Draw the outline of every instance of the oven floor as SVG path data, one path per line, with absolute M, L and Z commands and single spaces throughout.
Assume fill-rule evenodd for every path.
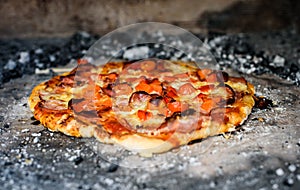
M 251 74 L 242 74 L 247 80 L 254 84 L 257 95 L 263 95 L 272 100 L 275 106 L 264 110 L 254 109 L 247 121 L 235 132 L 227 135 L 228 139 L 221 135 L 208 138 L 192 144 L 181 147 L 168 153 L 156 155 L 152 158 L 145 158 L 137 168 L 133 168 L 141 158 L 136 155 L 119 156 L 115 159 L 111 158 L 104 150 L 119 151 L 120 147 L 108 145 L 103 145 L 92 138 L 88 139 L 70 137 L 57 132 L 50 132 L 31 118 L 32 114 L 28 108 L 27 99 L 33 87 L 42 81 L 49 79 L 51 75 L 34 75 L 23 75 L 22 78 L 13 79 L 3 84 L 0 90 L 0 189 L 242 189 L 300 189 L 300 88 L 290 82 L 272 74 L 255 75 Z M 108 159 L 117 160 L 120 166 L 108 161 Z M 236 73 L 232 69 L 228 68 L 228 73 Z

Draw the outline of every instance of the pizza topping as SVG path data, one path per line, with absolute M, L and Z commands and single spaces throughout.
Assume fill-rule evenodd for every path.
M 74 105 L 78 105 L 80 103 L 84 101 L 84 99 L 82 98 L 78 99 L 74 99 L 74 98 L 68 101 L 68 107 L 73 110 L 74 110 Z
M 92 121 L 96 123 L 99 119 L 98 113 L 94 110 L 84 110 L 76 114 L 76 117 L 85 117 L 89 119 L 89 121 Z
M 144 80 L 140 81 L 140 82 L 135 88 L 135 90 L 140 91 L 144 91 L 148 93 L 150 93 L 154 90 L 153 89 L 145 80 Z
M 213 83 L 219 82 L 219 78 L 218 78 L 216 73 L 212 72 L 214 73 L 210 73 L 206 78 L 206 82 Z
M 183 103 L 176 101 L 174 102 L 167 103 L 167 105 L 168 109 L 172 112 L 170 113 L 178 112 L 182 112 L 188 109 L 188 107 L 189 107 L 187 103 Z
M 168 108 L 172 113 L 177 112 L 181 112 L 182 108 L 181 107 L 181 103 L 179 102 L 175 102 L 177 101 L 169 103 L 167 105 Z
M 118 136 L 122 135 L 122 134 L 130 132 L 133 129 L 129 128 L 128 128 L 123 125 L 117 120 L 108 120 L 110 121 L 106 121 L 104 127 L 106 131 L 113 135 Z M 124 122 L 126 122 L 125 120 Z
M 141 62 L 141 69 L 145 71 L 151 71 L 155 69 L 156 65 L 157 64 L 153 61 L 147 60 L 149 61 L 145 61 Z
M 229 85 L 225 84 L 226 92 L 226 104 L 233 104 L 235 101 L 235 93 L 233 89 Z
M 177 78 L 174 76 L 164 76 L 163 79 L 164 81 L 169 82 L 174 82 Z
M 207 76 L 206 81 L 209 82 L 214 83 L 218 82 L 223 83 L 228 81 L 228 74 L 224 72 L 220 71 L 214 71 L 212 72 Z
M 118 84 L 113 87 L 113 91 L 115 95 L 130 95 L 128 94 L 132 93 L 132 89 L 131 86 L 126 83 L 121 83 L 123 84 Z
M 72 109 L 73 110 L 77 113 L 84 111 L 96 110 L 95 109 L 94 105 L 92 101 L 93 100 L 87 99 L 73 99 L 71 100 L 70 100 L 68 104 Z
M 163 96 L 165 101 L 167 102 L 165 103 L 168 103 L 174 100 L 174 98 L 177 98 L 178 97 L 176 89 L 170 86 L 166 86 L 168 87 L 164 87 L 164 91 L 163 95 L 165 96 Z
M 47 101 L 41 102 L 43 103 L 39 105 L 41 106 L 48 109 L 63 110 L 67 108 L 63 101 L 62 100 L 52 99 L 48 99 Z
M 111 73 L 107 74 L 99 74 L 98 79 L 104 82 L 114 82 L 118 76 L 118 74 L 114 73 Z
M 189 77 L 187 73 L 181 73 L 174 75 L 175 78 L 180 79 L 188 79 L 188 77 Z
M 145 80 L 141 80 L 140 83 L 134 88 L 138 91 L 144 91 L 150 94 L 151 93 L 155 93 L 155 92 L 159 94 L 163 93 L 162 92 L 162 87 L 160 81 L 157 79 L 150 80 L 144 79 Z
M 209 85 L 205 85 L 198 88 L 198 90 L 200 90 L 202 92 L 207 92 L 214 89 L 215 87 L 215 85 L 211 84 Z
M 54 109 L 49 107 L 49 108 L 46 107 L 40 102 L 35 105 L 35 109 L 38 110 L 40 110 L 35 113 L 35 117 L 37 117 L 37 119 L 42 115 L 46 113 L 49 114 L 49 113 L 53 114 L 57 114 L 58 116 L 64 114 L 71 114 L 71 110 L 70 110 L 66 108 L 62 109 Z
M 163 93 L 162 92 L 162 88 L 161 83 L 158 79 L 153 79 L 150 84 L 151 88 L 152 86 L 153 91 L 159 94 Z
M 141 106 L 139 105 L 146 103 L 144 102 L 148 102 L 151 98 L 151 97 L 147 92 L 143 91 L 137 91 L 133 93 L 132 94 L 129 99 L 129 105 L 132 107 Z
M 182 112 L 181 111 L 181 116 L 186 116 L 193 115 L 197 112 L 195 111 L 197 110 L 191 108 L 187 109 Z
M 201 103 L 209 96 L 207 94 L 199 93 L 196 99 L 197 100 Z
M 153 116 L 154 115 L 150 112 L 141 110 L 138 110 L 137 114 L 140 120 L 143 121 L 147 120 Z
M 94 105 L 98 112 L 102 112 L 106 110 L 110 110 L 112 106 L 112 101 L 110 97 L 108 96 L 103 95 L 102 97 L 101 95 L 101 99 L 100 101 L 97 97 L 96 100 L 95 99 L 93 103 L 95 104 Z
M 198 70 L 197 73 L 198 77 L 200 81 L 205 81 L 207 76 L 208 76 L 208 73 L 209 75 L 212 71 L 209 69 L 200 69 L 202 70 Z
M 87 59 L 78 59 L 77 61 L 78 65 L 88 64 L 88 63 Z
M 128 105 L 128 99 L 126 98 L 120 98 L 115 101 L 115 106 L 113 108 L 114 111 L 128 112 L 128 113 L 132 111 L 132 109 L 133 105 L 132 107 Z
M 226 108 L 222 108 L 218 107 L 217 108 L 213 108 L 211 111 L 210 115 L 211 115 L 213 121 L 215 121 L 219 123 L 222 123 L 223 122 L 225 118 L 224 119 Z
M 156 95 L 157 94 L 153 94 L 152 96 L 151 94 L 151 98 L 147 106 L 147 109 L 150 110 L 155 111 L 155 109 L 158 113 L 159 114 L 164 116 L 167 115 L 167 109 L 166 104 L 162 96 Z
M 191 83 L 186 83 L 180 87 L 178 91 L 179 94 L 184 95 L 189 95 L 195 92 L 196 90 Z
M 112 84 L 108 84 L 108 85 L 102 88 L 101 88 L 104 93 L 105 94 L 111 97 L 113 94 L 112 88 Z
M 206 98 L 201 105 L 201 112 L 207 114 L 208 114 L 215 105 L 215 104 L 214 100 L 210 98 Z
M 61 83 L 61 84 L 69 86 L 73 86 L 74 84 L 74 75 L 68 75 L 66 76 L 62 76 L 60 77 Z
M 164 132 L 170 133 L 172 132 L 189 133 L 195 130 L 197 126 L 199 118 L 197 117 L 195 117 L 196 110 L 192 109 L 188 109 L 183 112 L 175 112 L 170 116 L 165 119 L 165 125 L 162 125 L 159 129 L 161 133 Z

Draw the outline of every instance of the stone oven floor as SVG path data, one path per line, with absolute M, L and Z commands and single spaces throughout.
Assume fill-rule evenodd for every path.
M 32 114 L 28 108 L 27 99 L 33 87 L 42 81 L 47 80 L 51 75 L 34 74 L 36 75 L 24 75 L 20 78 L 13 79 L 3 84 L 0 93 L 0 189 L 150 189 L 296 189 L 300 189 L 300 88 L 288 81 L 280 78 L 273 74 L 242 74 L 247 80 L 253 83 L 256 89 L 256 94 L 265 96 L 273 101 L 274 106 L 264 110 L 254 109 L 245 123 L 234 133 L 227 134 L 228 139 L 221 135 L 208 138 L 192 144 L 181 147 L 165 154 L 155 155 L 153 159 L 143 158 L 143 167 L 133 168 L 125 166 L 135 165 L 137 154 L 120 160 L 121 166 L 108 162 L 104 157 L 101 148 L 117 151 L 119 147 L 109 145 L 105 147 L 92 138 L 85 139 L 70 137 L 57 132 L 50 132 L 31 118 Z M 235 73 L 233 69 L 227 68 L 228 73 Z

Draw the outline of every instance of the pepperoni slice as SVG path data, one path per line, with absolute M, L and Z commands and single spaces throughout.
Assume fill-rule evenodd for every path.
M 145 71 L 151 71 L 155 69 L 156 65 L 157 64 L 153 61 L 147 60 L 148 61 L 144 61 L 140 63 L 141 65 L 141 69 Z
M 158 96 L 158 95 L 155 96 L 151 95 L 152 98 L 150 100 L 147 106 L 147 109 L 150 110 L 157 110 L 159 113 L 160 114 L 165 116 L 167 113 L 167 109 L 166 104 L 162 96 Z
M 141 80 L 144 80 L 144 77 L 129 77 L 127 78 L 126 76 L 125 81 L 128 83 L 136 83 Z
M 160 71 L 161 72 L 167 71 L 168 70 L 165 66 L 165 62 L 163 61 L 158 60 L 156 66 L 156 70 Z
M 118 96 L 119 95 L 129 95 L 132 91 L 132 90 L 131 86 L 125 83 L 121 83 L 123 84 L 118 84 L 113 87 L 113 89 L 114 95 Z
M 227 82 L 228 80 L 228 74 L 224 72 L 219 71 L 215 71 L 211 73 L 207 76 L 206 81 L 209 82 L 213 82 L 211 83 L 218 82 L 222 82 L 220 83 Z
M 76 112 L 80 112 L 84 110 L 86 105 L 89 102 L 83 98 L 79 99 L 72 99 L 68 102 L 68 106 L 74 111 Z
M 182 73 L 174 75 L 175 78 L 188 78 L 189 77 L 187 73 Z
M 188 95 L 194 93 L 196 90 L 191 83 L 187 83 L 183 85 L 179 88 L 178 93 L 182 95 Z
M 70 75 L 66 76 L 61 76 L 60 79 L 64 87 L 66 85 L 69 86 L 73 86 L 74 84 L 74 76 L 68 76 Z
M 143 91 L 139 91 L 132 93 L 132 94 L 129 99 L 129 105 L 134 106 L 142 104 L 140 103 L 148 102 L 151 98 L 151 97 L 147 92 Z
M 108 85 L 102 88 L 101 88 L 104 93 L 105 94 L 111 97 L 113 95 L 112 86 L 113 85 L 109 84 Z
M 206 81 L 209 82 L 214 83 L 219 81 L 216 73 L 212 73 L 210 74 L 206 77 Z
M 162 102 L 160 101 L 163 101 L 163 97 L 158 95 L 152 95 L 150 101 L 148 102 L 156 106 L 160 106 L 158 105 Z
M 220 123 L 222 123 L 225 119 L 225 114 L 226 108 L 222 108 L 218 107 L 217 108 L 213 108 L 211 111 L 210 115 L 211 115 L 213 121 Z
M 172 76 L 164 76 L 163 80 L 167 82 L 174 82 L 176 79 L 176 77 Z

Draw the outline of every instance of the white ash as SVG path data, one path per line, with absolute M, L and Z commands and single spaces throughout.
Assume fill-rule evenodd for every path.
M 12 70 L 15 69 L 17 65 L 16 62 L 10 59 L 4 67 L 4 69 Z
M 44 53 L 43 49 L 39 48 L 35 50 L 35 54 L 40 54 Z
M 289 185 L 293 185 L 294 183 L 294 179 L 290 177 L 289 176 L 286 180 L 286 183 Z
M 32 133 L 31 136 L 36 137 L 40 137 L 41 135 L 41 133 Z
M 54 62 L 56 59 L 57 58 L 53 55 L 49 55 L 49 58 L 50 62 Z
M 297 168 L 296 165 L 292 164 L 288 166 L 289 171 L 291 172 L 295 172 Z
M 20 57 L 18 61 L 21 63 L 25 64 L 25 63 L 29 62 L 30 58 L 30 56 L 28 52 L 20 52 Z
M 22 133 L 26 133 L 30 131 L 29 129 L 22 129 L 21 131 Z
M 285 58 L 278 55 L 276 55 L 273 61 L 273 62 L 270 63 L 271 66 L 282 67 L 284 67 L 285 59 Z
M 277 184 L 273 184 L 272 187 L 272 189 L 278 189 L 279 187 L 279 185 Z
M 39 138 L 37 137 L 36 136 L 33 140 L 34 145 L 35 144 L 39 142 Z M 39 146 L 40 146 L 40 145 L 39 144 Z
M 148 58 L 149 48 L 150 47 L 144 46 L 140 47 L 136 47 L 125 51 L 125 53 L 123 55 L 124 58 L 127 59 L 131 60 L 138 59 Z
M 67 156 L 69 161 L 73 161 L 78 157 L 75 155 L 69 157 L 69 155 L 65 154 L 66 158 Z
M 284 172 L 282 168 L 278 168 L 277 170 L 276 168 L 276 174 L 279 176 L 283 176 L 284 174 Z

